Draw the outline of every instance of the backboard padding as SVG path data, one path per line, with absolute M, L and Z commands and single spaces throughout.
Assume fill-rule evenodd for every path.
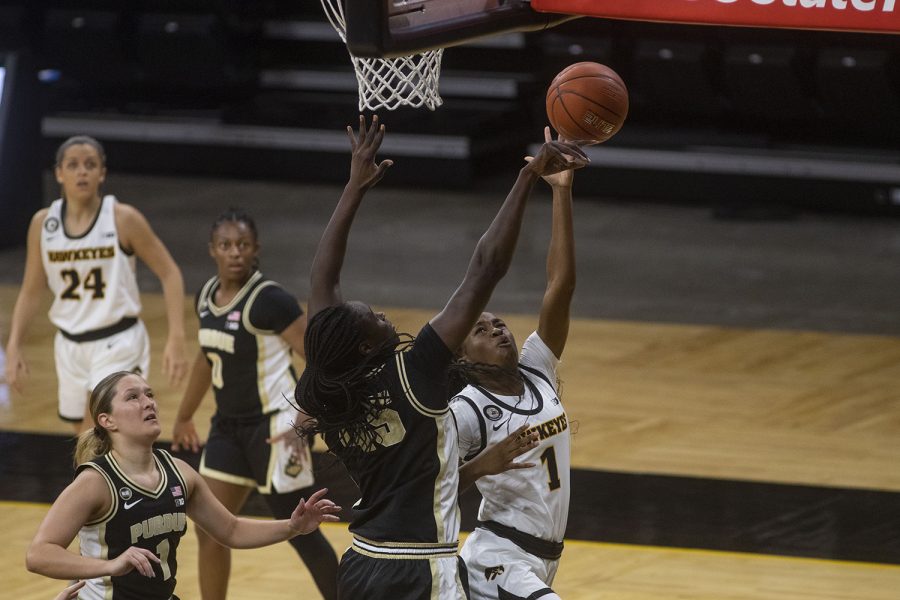
M 535 12 L 527 0 L 346 0 L 347 44 L 351 54 L 360 57 L 392 57 L 408 55 L 432 49 L 461 44 L 481 37 L 515 31 L 529 31 L 547 28 L 576 17 Z

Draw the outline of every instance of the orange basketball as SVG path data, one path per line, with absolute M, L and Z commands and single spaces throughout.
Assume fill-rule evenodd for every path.
M 552 127 L 565 139 L 582 144 L 603 143 L 617 133 L 625 121 L 629 106 L 628 92 L 624 82 L 617 73 L 606 65 L 592 62 L 580 62 L 571 65 L 560 72 L 550 84 L 546 98 L 546 111 Z

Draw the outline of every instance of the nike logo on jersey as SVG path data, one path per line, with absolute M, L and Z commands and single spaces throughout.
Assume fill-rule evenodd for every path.
M 210 311 L 206 310 L 204 310 L 199 313 L 199 317 L 202 318 L 203 318 L 209 315 L 210 313 Z
M 140 498 L 132 502 L 127 502 L 123 504 L 124 509 L 127 510 L 131 508 L 143 500 L 143 498 Z

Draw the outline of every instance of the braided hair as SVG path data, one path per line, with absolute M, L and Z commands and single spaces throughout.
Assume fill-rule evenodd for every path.
M 254 239 L 258 240 L 258 233 L 254 219 L 243 209 L 235 207 L 229 207 L 217 216 L 211 227 L 210 236 L 211 240 L 219 226 L 226 222 L 239 223 L 244 223 L 253 235 Z
M 448 368 L 448 378 L 449 398 L 453 397 L 463 390 L 467 385 L 483 385 L 486 379 L 492 379 L 496 381 L 508 380 L 513 383 L 523 381 L 517 369 L 510 370 L 498 365 L 468 361 L 458 355 Z
M 360 346 L 367 336 L 359 312 L 346 302 L 320 310 L 308 322 L 304 342 L 306 365 L 295 392 L 295 400 L 298 407 L 314 419 L 311 423 L 299 428 L 299 433 L 309 435 L 319 433 L 328 440 L 330 450 L 346 463 L 352 462 L 381 442 L 381 435 L 373 423 L 387 403 L 386 391 L 388 387 L 382 375 L 384 365 L 398 352 L 405 350 L 415 339 L 405 333 L 385 340 L 367 353 L 361 353 Z

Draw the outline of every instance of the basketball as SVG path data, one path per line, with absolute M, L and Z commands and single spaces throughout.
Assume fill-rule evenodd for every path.
M 550 124 L 564 139 L 581 144 L 591 144 L 605 142 L 619 131 L 627 116 L 629 105 L 628 93 L 625 83 L 614 70 L 603 64 L 592 62 L 579 62 L 566 67 L 551 81 L 546 98 L 546 110 Z

